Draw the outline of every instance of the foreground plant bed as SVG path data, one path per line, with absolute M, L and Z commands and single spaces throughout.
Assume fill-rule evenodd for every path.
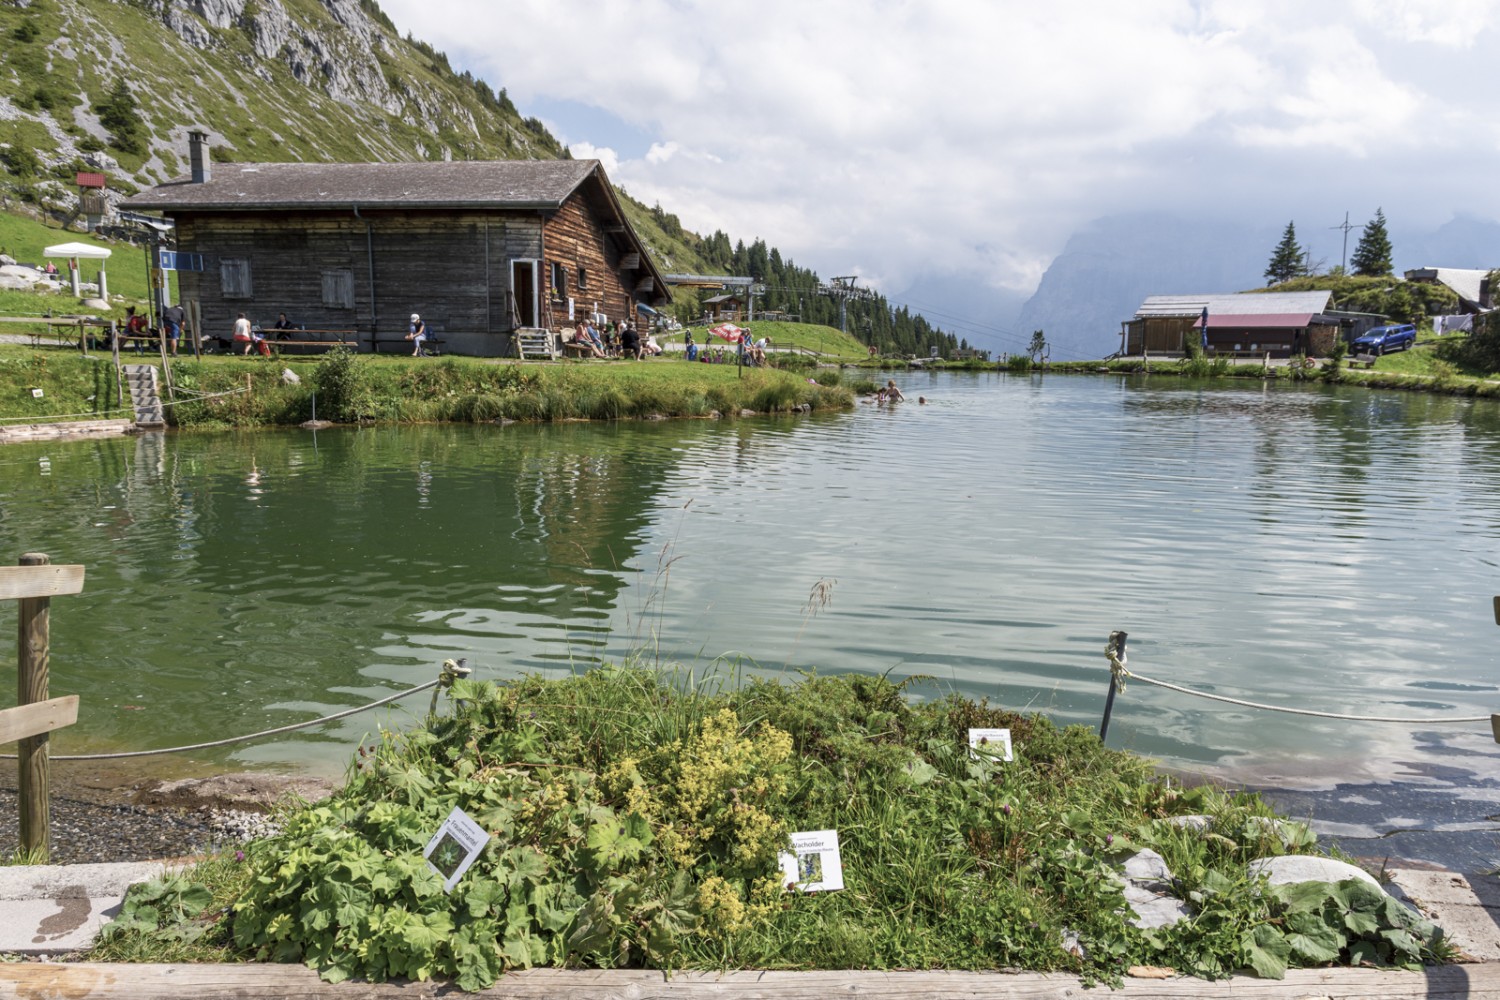
M 195 954 L 306 961 L 328 979 L 451 978 L 466 990 L 487 986 L 506 970 L 536 966 L 803 969 L 913 968 L 1062 970 L 1116 982 L 1131 965 L 1160 966 L 1212 978 L 1249 966 L 1274 977 L 1288 966 L 1355 959 L 1412 966 L 1437 956 L 1435 930 L 1363 895 L 1264 893 L 1245 870 L 1252 858 L 1310 849 L 1311 836 L 1282 824 L 1256 796 L 1175 786 L 1141 759 L 1103 747 L 1092 732 L 958 698 L 912 705 L 895 685 L 870 677 L 813 678 L 793 685 L 757 682 L 724 692 L 670 682 L 652 671 L 605 667 L 568 680 L 454 685 L 451 714 L 362 751 L 345 787 L 330 800 L 285 816 L 284 834 L 251 846 L 243 863 L 222 859 L 205 876 L 217 894 L 204 919 L 167 917 L 203 909 L 211 893 L 188 878 L 146 889 L 100 955 L 147 957 L 162 937 L 190 940 Z M 1148 845 L 1164 856 L 1195 916 L 1171 927 L 1142 931 L 1132 924 L 1115 872 L 1124 855 Z M 845 889 L 821 894 L 787 890 L 776 859 L 792 832 L 831 829 L 840 833 Z M 494 836 L 450 894 L 421 857 L 424 844 L 456 805 Z M 967 731 L 1009 727 L 1016 755 L 1012 762 L 970 756 Z M 1212 817 L 1201 830 L 1171 820 L 1189 813 Z

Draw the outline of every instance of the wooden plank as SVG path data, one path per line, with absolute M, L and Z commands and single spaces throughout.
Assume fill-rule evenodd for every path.
M 5 744 L 49 732 L 76 723 L 78 713 L 79 695 L 68 695 L 2 710 L 0 710 L 0 744 Z
M 36 852 L 41 861 L 47 861 L 50 847 L 49 776 L 48 736 L 45 732 L 20 739 L 17 745 L 19 817 L 19 839 L 21 850 Z M 50 597 L 27 596 L 19 601 L 18 614 L 17 675 L 18 705 L 25 706 L 48 700 L 50 644 Z M 22 553 L 18 561 L 21 567 L 36 569 L 50 567 L 50 558 L 46 553 Z
M 987 1000 L 1074 1000 L 1097 993 L 1101 1000 L 1239 1000 L 1305 1000 L 1500 1000 L 1500 964 L 1435 967 L 1418 972 L 1339 968 L 1289 971 L 1283 981 L 1239 976 L 1214 982 L 1187 978 L 1160 980 L 1127 978 L 1119 990 L 1084 991 L 1077 976 L 1057 974 L 1013 974 L 958 972 L 773 972 L 672 973 L 644 970 L 533 970 L 507 975 L 489 989 L 466 995 L 484 1000 L 638 1000 L 649 997 L 655 1000 L 821 1000 L 833 996 L 857 996 L 866 1000 Z M 318 1000 L 421 1000 L 455 994 L 452 986 L 442 983 L 324 983 L 306 966 L 269 964 L 202 964 L 0 963 L 0 998 L 66 997 L 70 1000 L 234 1000 L 271 996 Z
M 10 600 L 61 596 L 80 593 L 83 589 L 85 574 L 85 565 L 42 565 L 38 566 L 0 566 L 0 600 Z

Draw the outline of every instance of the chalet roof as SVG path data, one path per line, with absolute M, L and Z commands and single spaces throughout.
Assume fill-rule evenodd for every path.
M 1446 286 L 1472 305 L 1479 305 L 1481 298 L 1481 284 L 1491 271 L 1485 270 L 1425 267 L 1404 272 L 1407 280 L 1420 281 L 1433 281 Z
M 722 294 L 716 296 L 710 297 L 703 300 L 703 304 L 717 304 L 731 301 L 736 302 L 741 302 L 740 298 L 736 295 L 732 294 Z
M 1217 318 L 1211 309 L 1208 324 L 1210 331 L 1219 328 L 1244 329 L 1300 329 L 1313 324 L 1326 325 L 1336 325 L 1337 321 L 1324 318 L 1314 313 L 1219 314 Z M 1201 328 L 1201 317 L 1193 323 L 1193 328 Z
M 1215 317 L 1268 315 L 1319 314 L 1326 310 L 1332 294 L 1329 290 L 1320 291 L 1183 295 L 1158 295 L 1148 297 L 1136 312 L 1136 318 L 1145 318 L 1200 315 L 1205 306 L 1209 312 L 1212 329 Z
M 524 209 L 558 208 L 594 172 L 603 173 L 598 160 L 508 160 L 388 163 L 215 163 L 210 180 L 198 183 L 187 180 L 172 181 L 143 192 L 122 203 L 125 208 L 138 211 L 221 210 L 256 211 L 338 207 L 411 208 L 498 207 Z
M 366 163 L 215 163 L 209 181 L 175 180 L 143 192 L 121 203 L 124 210 L 178 213 L 197 211 L 267 212 L 324 209 L 485 209 L 546 210 L 559 208 L 588 181 L 593 178 L 625 240 L 638 253 L 660 299 L 670 299 L 670 290 L 627 218 L 599 160 L 517 160 Z

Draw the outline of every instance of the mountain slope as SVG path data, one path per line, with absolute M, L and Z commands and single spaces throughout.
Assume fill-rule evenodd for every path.
M 411 36 L 402 39 L 374 0 L 0 0 L 0 196 L 31 203 L 44 216 L 67 217 L 77 204 L 76 170 L 106 171 L 113 198 L 186 174 L 188 130 L 205 129 L 217 160 L 334 162 L 568 157 L 539 120 L 521 116 L 504 91 L 451 68 L 445 55 Z M 760 240 L 748 248 L 719 232 L 705 238 L 683 229 L 674 215 L 639 203 L 620 192 L 627 215 L 655 259 L 668 271 L 747 274 L 770 283 L 758 304 L 825 322 L 839 313 L 811 271 L 793 268 Z M 925 354 L 931 346 L 957 346 L 923 321 L 876 298 L 858 301 L 849 327 L 889 350 Z M 681 317 L 697 319 L 696 295 L 679 296 Z

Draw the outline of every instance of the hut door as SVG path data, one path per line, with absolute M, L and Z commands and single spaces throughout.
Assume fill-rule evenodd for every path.
M 540 327 L 538 285 L 539 260 L 511 260 L 511 284 L 515 313 L 514 318 L 520 327 Z

